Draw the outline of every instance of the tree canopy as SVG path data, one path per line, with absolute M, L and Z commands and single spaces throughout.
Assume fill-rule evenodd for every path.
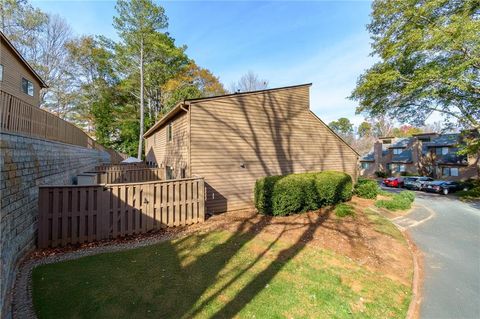
M 372 55 L 377 56 L 380 60 L 361 75 L 351 98 L 360 102 L 356 113 L 364 113 L 372 117 L 386 115 L 399 121 L 416 125 L 422 125 L 427 117 L 436 111 L 443 115 L 447 123 L 454 123 L 466 128 L 480 129 L 480 2 L 476 0 L 374 0 L 373 5 L 372 20 L 368 27 L 372 40 Z

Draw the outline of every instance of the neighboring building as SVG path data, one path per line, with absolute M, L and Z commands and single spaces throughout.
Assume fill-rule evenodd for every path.
M 357 164 L 358 154 L 309 110 L 309 88 L 311 84 L 188 100 L 181 102 L 145 133 L 145 149 L 147 162 L 152 162 L 165 169 L 166 179 L 194 176 L 204 176 L 207 186 L 207 212 L 214 213 L 251 207 L 253 203 L 253 190 L 256 179 L 266 176 L 313 171 L 336 170 L 346 172 L 355 178 L 357 174 Z
M 2 32 L 0 32 L 0 91 L 4 92 L 22 101 L 31 105 L 38 106 L 40 105 L 40 89 L 48 87 L 45 83 L 15 48 Z
M 460 134 L 449 134 L 423 133 L 404 138 L 386 137 L 382 137 L 375 143 L 372 151 L 360 159 L 360 176 L 374 176 L 377 171 L 386 173 L 390 175 L 412 174 L 452 180 L 460 180 L 477 177 L 477 172 L 478 158 L 471 156 L 458 155 L 458 145 L 460 141 Z

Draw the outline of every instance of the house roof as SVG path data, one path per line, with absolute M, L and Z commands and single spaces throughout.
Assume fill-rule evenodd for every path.
M 24 58 L 20 53 L 13 45 L 7 37 L 0 31 L 0 37 L 6 44 L 22 62 L 27 68 L 34 77 L 39 81 L 42 88 L 48 88 L 48 86 L 44 81 L 38 74 Z
M 239 96 L 261 94 L 266 92 L 270 92 L 289 89 L 303 87 L 310 87 L 313 83 L 306 83 L 304 84 L 281 87 L 261 90 L 228 94 L 209 97 L 196 98 L 192 99 L 187 99 L 182 102 L 177 103 L 177 104 L 148 130 L 144 134 L 144 139 L 151 135 L 160 127 L 166 122 L 180 112 L 185 110 L 185 106 L 191 107 L 191 105 L 200 102 L 235 97 Z M 310 110 L 310 113 L 318 120 L 331 132 L 340 140 L 346 144 L 358 157 L 360 154 L 335 132 Z

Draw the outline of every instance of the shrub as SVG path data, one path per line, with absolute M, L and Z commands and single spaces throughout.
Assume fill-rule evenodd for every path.
M 398 194 L 394 195 L 391 199 L 387 200 L 379 200 L 375 202 L 375 206 L 383 208 L 385 208 L 392 211 L 401 210 L 405 210 L 411 208 L 411 205 L 415 198 L 415 193 L 410 191 L 403 191 Z
M 352 180 L 350 176 L 344 173 L 331 171 L 324 171 L 326 172 L 314 173 L 293 174 L 282 176 L 274 176 L 262 178 L 256 181 L 254 192 L 254 199 L 255 205 L 259 212 L 263 214 L 276 215 L 280 216 L 317 209 L 323 206 L 335 204 L 350 199 L 352 194 Z
M 388 177 L 388 174 L 386 172 L 380 171 L 375 171 L 374 173 L 377 178 L 384 178 Z
M 342 203 L 340 204 L 338 204 L 335 208 L 335 215 L 339 217 L 346 217 L 344 216 L 354 215 L 354 210 L 352 206 Z
M 456 193 L 461 199 L 467 199 L 465 200 L 474 199 L 480 199 L 480 187 L 474 187 L 474 188 L 466 190 L 467 191 L 460 191 Z
M 413 202 L 415 199 L 415 193 L 412 191 L 402 191 L 397 195 L 407 199 L 411 202 Z
M 379 193 L 380 189 L 377 182 L 375 180 L 363 179 L 359 179 L 356 185 L 355 184 L 354 192 L 358 197 L 370 199 L 375 199 Z

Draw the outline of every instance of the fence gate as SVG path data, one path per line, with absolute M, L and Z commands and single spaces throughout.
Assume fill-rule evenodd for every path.
M 121 184 L 78 186 L 41 186 L 39 190 L 39 237 L 38 244 L 40 248 L 63 246 L 67 244 L 76 244 L 143 233 L 163 227 L 185 226 L 204 221 L 205 217 L 205 189 L 203 177 L 177 180 Z

